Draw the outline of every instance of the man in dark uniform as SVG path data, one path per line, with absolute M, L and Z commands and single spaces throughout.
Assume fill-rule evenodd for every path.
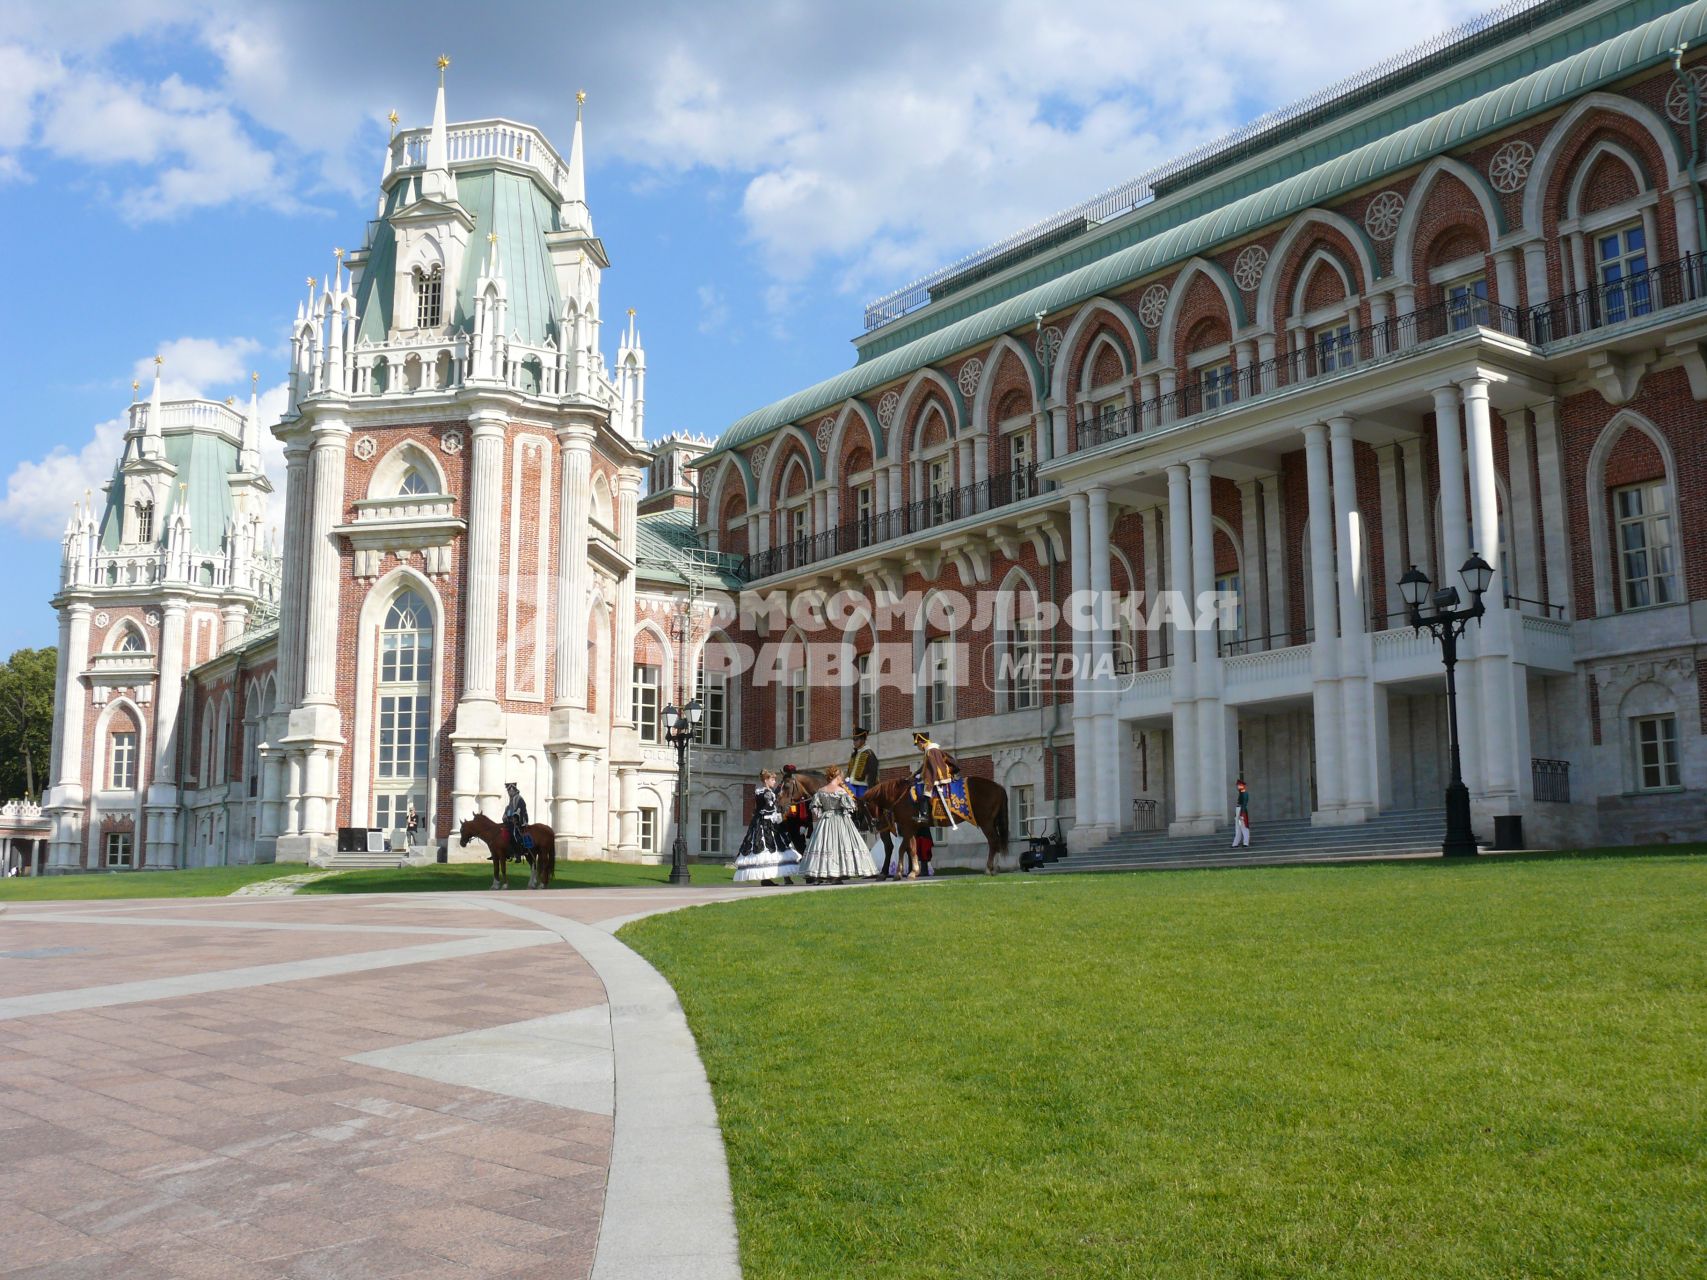
M 510 837 L 512 848 L 519 853 L 532 849 L 532 841 L 526 829 L 530 823 L 526 804 L 515 783 L 506 783 L 508 800 L 503 817 L 503 823 Z
M 856 726 L 853 733 L 853 750 L 846 769 L 846 780 L 848 788 L 856 800 L 855 822 L 860 831 L 870 833 L 871 823 L 863 803 L 866 790 L 878 780 L 880 765 L 879 759 L 867 744 L 868 732 L 866 726 Z

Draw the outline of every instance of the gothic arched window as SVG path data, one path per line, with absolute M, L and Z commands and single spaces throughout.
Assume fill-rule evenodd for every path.
M 406 589 L 392 603 L 381 626 L 378 689 L 378 728 L 374 766 L 375 826 L 387 830 L 405 827 L 411 805 L 424 819 L 430 766 L 432 681 L 434 637 L 432 610 L 414 589 Z
M 442 324 L 442 267 L 435 263 L 431 269 L 425 272 L 417 267 L 414 272 L 417 302 L 417 329 L 439 328 Z
M 435 488 L 421 473 L 416 467 L 411 466 L 405 474 L 400 484 L 398 492 L 402 496 L 413 496 L 426 495 L 436 492 Z

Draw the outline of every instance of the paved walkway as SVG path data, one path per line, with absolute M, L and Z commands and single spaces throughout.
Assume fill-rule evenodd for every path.
M 463 1280 L 492 1276 L 656 1280 L 739 1277 L 725 1156 L 708 1085 L 675 996 L 657 972 L 610 935 L 626 919 L 679 905 L 741 897 L 741 890 L 655 888 L 534 893 L 204 899 L 10 904 L 0 915 L 0 1156 L 9 1196 L 0 1220 L 0 1277 L 251 1280 Z

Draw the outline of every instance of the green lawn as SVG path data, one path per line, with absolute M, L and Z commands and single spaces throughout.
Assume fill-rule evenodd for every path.
M 8 878 L 0 881 L 0 901 L 81 900 L 167 897 L 203 897 L 227 895 L 248 883 L 310 870 L 301 864 L 264 864 L 167 871 L 137 871 Z
M 426 866 L 349 871 L 309 883 L 298 892 L 305 894 L 456 891 L 487 891 L 492 883 L 491 862 L 432 864 Z M 659 885 L 667 883 L 670 866 L 598 861 L 558 860 L 551 889 Z M 733 867 L 726 864 L 690 865 L 694 885 L 726 884 L 732 881 Z M 525 864 L 512 862 L 508 869 L 509 884 L 516 889 L 524 889 L 528 878 Z
M 1707 1273 L 1707 858 L 1649 856 L 957 880 L 937 886 L 823 893 L 702 907 L 633 923 L 621 932 L 675 983 L 706 1061 L 727 1142 L 747 1277 L 775 1277 L 1344 1277 L 1348 1278 L 1699 1277 Z

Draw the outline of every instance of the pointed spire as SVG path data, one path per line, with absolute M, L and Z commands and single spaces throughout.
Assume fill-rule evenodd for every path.
M 456 197 L 456 183 L 448 168 L 448 134 L 446 120 L 444 73 L 450 64 L 450 59 L 442 54 L 438 59 L 439 79 L 422 183 L 422 196 L 429 198 L 454 201 Z
M 584 143 L 582 117 L 587 94 L 583 90 L 576 93 L 577 110 L 563 192 L 562 219 L 565 229 L 588 235 L 592 235 L 592 223 L 587 203 L 584 170 Z
M 163 451 L 163 417 L 161 383 L 163 357 L 157 353 L 153 358 L 154 378 L 144 428 L 142 456 L 159 456 Z
M 239 464 L 239 471 L 246 474 L 255 474 L 260 472 L 259 452 L 258 371 L 251 374 L 252 389 L 247 416 L 242 431 Z

